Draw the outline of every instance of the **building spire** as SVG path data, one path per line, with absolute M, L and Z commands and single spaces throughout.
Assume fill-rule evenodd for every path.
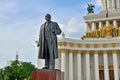
M 19 58 L 18 52 L 17 50 L 16 53 L 16 61 L 18 61 L 18 56 Z

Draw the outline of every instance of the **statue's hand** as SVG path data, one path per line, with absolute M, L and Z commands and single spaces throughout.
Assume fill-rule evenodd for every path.
M 41 45 L 37 44 L 37 48 L 38 47 Z
M 52 30 L 53 33 L 55 33 L 55 30 Z

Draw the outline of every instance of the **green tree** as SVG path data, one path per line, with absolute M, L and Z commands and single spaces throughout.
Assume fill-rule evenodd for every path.
M 4 69 L 0 69 L 0 80 L 3 80 L 4 75 L 3 70 Z
M 32 63 L 31 65 L 31 62 L 23 62 L 16 60 L 14 61 L 13 61 L 11 65 L 6 67 L 2 69 L 0 69 L 0 80 L 25 80 L 23 79 L 31 80 L 31 72 L 37 69 L 35 67 Z

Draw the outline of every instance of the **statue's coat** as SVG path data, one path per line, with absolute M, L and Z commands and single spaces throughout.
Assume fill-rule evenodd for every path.
M 50 35 L 50 39 L 49 42 L 51 42 L 47 44 L 51 45 L 50 50 L 54 53 L 52 53 L 54 57 L 53 56 L 54 59 L 58 58 L 58 51 L 57 40 L 57 36 L 55 36 L 61 34 L 61 29 L 60 29 L 58 24 L 56 22 L 52 22 L 52 20 L 48 27 L 50 27 L 50 33 L 49 31 Z M 38 45 L 39 43 L 39 53 L 38 58 L 43 59 L 44 59 L 46 58 L 45 53 L 46 55 L 45 51 L 44 47 L 45 49 L 44 45 L 45 46 L 44 42 L 45 44 L 44 40 L 45 42 L 45 23 L 41 25 L 40 30 L 39 41 Z M 54 32 L 53 33 L 53 31 L 54 31 Z M 50 54 L 50 56 L 51 56 L 51 55 Z

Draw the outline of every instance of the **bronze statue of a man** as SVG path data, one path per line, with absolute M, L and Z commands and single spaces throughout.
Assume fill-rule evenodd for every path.
M 51 15 L 50 14 L 46 14 L 45 18 L 46 22 L 45 23 L 41 25 L 39 39 L 38 45 L 39 47 L 39 56 L 37 56 L 41 59 L 45 59 L 45 67 L 42 68 L 45 69 L 54 69 L 55 67 L 55 59 L 58 58 L 58 51 L 57 40 L 57 36 L 55 36 L 61 34 L 61 29 L 60 29 L 58 24 L 56 22 L 52 22 L 51 19 Z

